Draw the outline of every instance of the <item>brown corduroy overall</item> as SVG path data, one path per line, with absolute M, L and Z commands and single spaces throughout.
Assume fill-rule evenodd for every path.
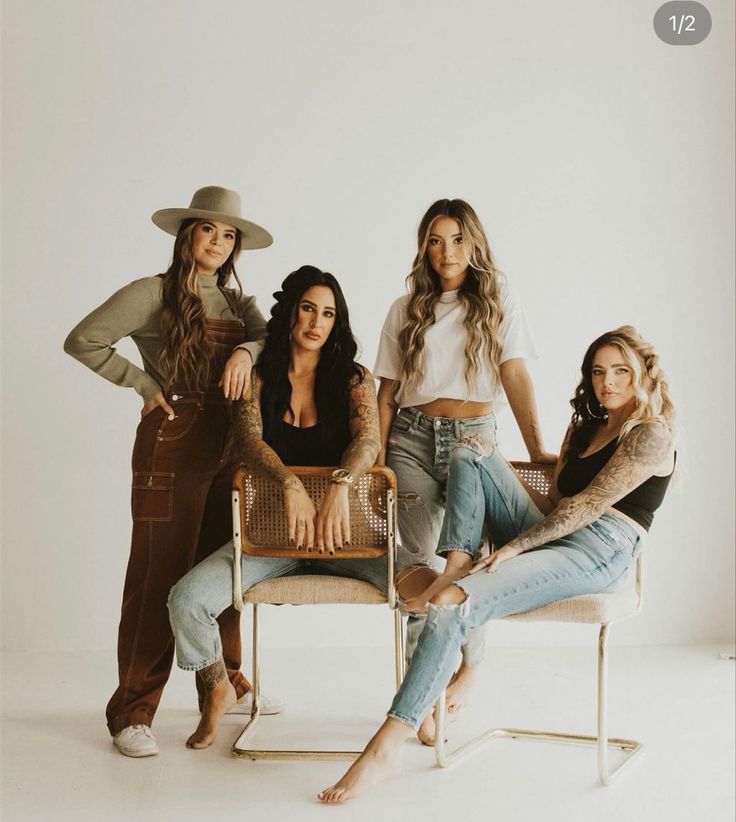
M 106 709 L 108 728 L 113 735 L 132 724 L 151 724 L 172 666 L 174 645 L 166 603 L 171 587 L 196 564 L 232 538 L 230 494 L 233 466 L 226 454 L 231 408 L 217 383 L 235 346 L 245 341 L 243 325 L 237 321 L 207 320 L 207 336 L 213 351 L 211 384 L 207 391 L 173 389 L 167 398 L 177 417 L 171 421 L 160 406 L 146 415 L 138 426 L 132 460 L 132 543 L 125 581 L 118 638 L 119 684 Z M 231 606 L 218 618 L 224 657 L 230 680 L 239 698 L 251 688 L 240 671 L 241 653 L 239 614 Z

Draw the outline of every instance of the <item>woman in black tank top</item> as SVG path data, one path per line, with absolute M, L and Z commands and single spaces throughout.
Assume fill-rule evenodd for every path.
M 303 569 L 312 551 L 333 555 L 350 541 L 348 493 L 351 484 L 373 466 L 380 447 L 375 387 L 371 373 L 355 361 L 357 346 L 350 328 L 347 306 L 337 280 L 330 274 L 305 265 L 285 278 L 270 314 L 264 351 L 252 375 L 250 397 L 236 405 L 233 423 L 233 455 L 265 477 L 282 486 L 290 541 L 297 549 L 304 549 L 304 559 L 245 557 L 243 578 L 249 588 L 261 579 L 290 575 Z M 232 543 L 228 543 L 189 573 L 172 590 L 169 600 L 169 613 L 176 640 L 179 667 L 195 671 L 206 692 L 201 721 L 187 743 L 189 747 L 204 748 L 213 742 L 221 716 L 235 706 L 236 694 L 225 675 L 222 656 L 211 662 L 218 652 L 216 616 L 230 603 Z M 321 567 L 342 566 L 333 571 L 363 579 L 386 591 L 388 566 L 386 557 L 363 560 L 323 558 Z M 332 480 L 318 511 L 291 466 L 334 465 Z
M 241 405 L 234 424 L 234 447 L 250 467 L 283 486 L 290 539 L 297 548 L 333 553 L 349 540 L 348 490 L 353 481 L 373 465 L 380 446 L 374 379 L 369 371 L 354 360 L 358 348 L 350 327 L 347 305 L 336 278 L 311 266 L 303 266 L 284 279 L 267 325 L 268 338 L 252 381 L 251 397 Z M 288 465 L 337 465 L 331 484 L 318 512 L 299 479 L 289 470 Z
M 329 804 L 345 801 L 392 774 L 398 767 L 399 747 L 426 718 L 453 674 L 459 650 L 471 630 L 492 619 L 535 609 L 560 599 L 605 591 L 615 586 L 633 565 L 642 534 L 661 502 L 674 467 L 672 424 L 674 412 L 666 379 L 653 348 L 629 325 L 600 336 L 589 348 L 582 364 L 582 378 L 572 401 L 573 413 L 549 496 L 524 488 L 513 470 L 491 443 L 478 436 L 459 441 L 450 458 L 445 514 L 437 552 L 448 557 L 445 570 L 425 591 L 404 603 L 406 610 L 424 611 L 431 602 L 431 625 L 424 629 L 408 671 L 388 713 L 388 717 L 361 756 L 336 784 L 319 794 Z M 476 560 L 484 520 L 497 550 L 481 561 Z

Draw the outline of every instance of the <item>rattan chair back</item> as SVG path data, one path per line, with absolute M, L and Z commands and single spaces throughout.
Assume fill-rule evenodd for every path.
M 511 464 L 517 474 L 524 482 L 535 490 L 544 495 L 548 494 L 555 469 L 555 465 L 542 463 L 514 461 Z
M 248 555 L 288 557 L 315 560 L 321 559 L 376 558 L 386 554 L 394 530 L 393 501 L 396 488 L 396 480 L 392 470 L 382 467 L 374 467 L 351 486 L 349 493 L 351 546 L 345 546 L 333 555 L 298 550 L 289 544 L 287 522 L 285 517 L 283 492 L 280 486 L 244 468 L 240 468 L 235 475 L 232 486 L 240 493 L 240 536 L 242 551 Z M 317 510 L 329 486 L 330 476 L 335 467 L 305 467 L 293 466 L 288 469 L 301 480 Z

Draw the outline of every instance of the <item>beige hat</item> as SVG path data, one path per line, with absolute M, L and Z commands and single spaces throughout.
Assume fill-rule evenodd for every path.
M 271 234 L 263 228 L 241 217 L 241 201 L 238 193 L 218 186 L 208 186 L 194 192 L 189 208 L 173 208 L 158 210 L 152 216 L 153 223 L 168 233 L 176 236 L 183 220 L 190 218 L 208 219 L 232 225 L 241 231 L 243 241 L 242 245 L 244 249 L 255 249 L 268 247 L 274 242 Z

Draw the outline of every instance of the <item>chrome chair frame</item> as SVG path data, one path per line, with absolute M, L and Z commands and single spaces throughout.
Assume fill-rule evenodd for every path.
M 254 760 L 262 759 L 277 760 L 331 760 L 356 759 L 362 751 L 352 750 L 267 749 L 246 747 L 246 743 L 253 732 L 261 715 L 260 696 L 261 692 L 259 648 L 259 604 L 269 604 L 252 601 L 252 681 L 253 705 L 249 719 L 233 745 L 232 752 L 236 757 Z M 389 486 L 386 491 L 387 555 L 388 592 L 385 600 L 393 612 L 393 637 L 395 656 L 396 688 L 400 686 L 404 676 L 404 643 L 402 621 L 395 582 L 397 505 L 395 476 L 391 470 L 383 467 L 374 467 L 368 474 L 382 474 L 388 478 Z M 245 611 L 249 592 L 243 595 L 241 562 L 244 540 L 244 523 L 241 506 L 242 499 L 240 483 L 243 472 L 239 471 L 235 476 L 232 493 L 233 539 L 233 605 L 239 612 Z M 297 475 L 312 474 L 330 475 L 332 467 L 308 468 L 292 467 L 292 471 Z M 322 575 L 318 578 L 323 581 L 337 579 L 329 575 Z M 258 583 L 253 589 L 254 593 L 262 583 Z
M 446 740 L 447 721 L 446 702 L 446 690 L 442 693 L 435 706 L 436 731 L 435 736 L 435 757 L 437 765 L 444 768 L 451 766 L 465 756 L 495 738 L 509 738 L 556 743 L 590 746 L 597 748 L 597 763 L 600 782 L 606 786 L 638 757 L 643 747 L 642 743 L 635 740 L 608 736 L 608 711 L 607 707 L 608 685 L 608 638 L 611 625 L 638 615 L 642 608 L 643 559 L 640 552 L 636 558 L 635 575 L 636 604 L 629 614 L 607 622 L 591 623 L 599 625 L 597 657 L 597 736 L 578 734 L 503 727 L 489 729 L 453 750 L 449 750 Z M 542 472 L 549 478 L 550 471 L 532 463 L 511 463 L 516 470 Z M 624 750 L 625 756 L 613 769 L 609 764 L 609 752 L 610 748 Z M 535 610 L 524 614 L 525 621 L 534 621 Z M 555 621 L 541 616 L 539 621 Z M 505 618 L 513 620 L 515 615 Z M 608 595 L 600 594 L 595 596 L 604 597 Z

